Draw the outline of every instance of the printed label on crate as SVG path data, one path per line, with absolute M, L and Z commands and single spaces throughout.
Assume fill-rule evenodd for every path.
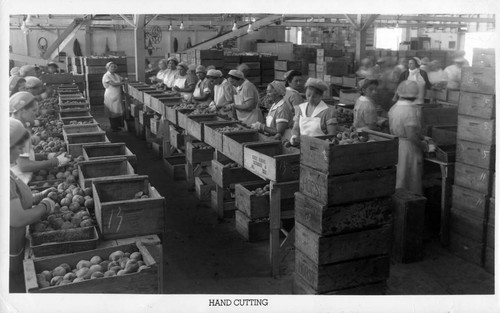
M 263 174 L 267 174 L 268 172 L 268 165 L 266 161 L 266 159 L 261 158 L 256 155 L 252 155 L 252 161 L 251 168 Z

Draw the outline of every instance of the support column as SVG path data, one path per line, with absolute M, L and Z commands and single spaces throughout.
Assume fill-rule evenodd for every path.
M 85 28 L 85 47 L 84 56 L 88 56 L 87 57 L 92 55 L 92 35 L 90 25 L 87 25 Z
M 144 33 L 144 29 L 145 15 L 141 14 L 135 16 L 136 25 L 134 33 L 135 45 L 135 65 L 136 81 L 145 81 L 145 65 L 144 67 L 145 62 L 146 54 L 144 46 L 145 38 Z
M 366 54 L 366 42 L 367 34 L 366 29 L 363 29 L 357 32 L 356 42 L 356 46 L 355 59 L 358 65 L 360 62 L 365 56 Z

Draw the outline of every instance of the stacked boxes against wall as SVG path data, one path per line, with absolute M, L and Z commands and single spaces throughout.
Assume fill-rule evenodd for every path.
M 332 83 L 332 77 L 335 76 L 339 77 L 348 75 L 349 71 L 349 65 L 351 62 L 349 58 L 343 56 L 343 50 L 333 49 L 317 49 L 316 64 L 316 78 L 323 79 L 328 83 Z
M 397 138 L 384 134 L 370 131 L 361 135 L 370 142 L 342 145 L 335 145 L 328 136 L 314 138 L 305 136 L 301 136 L 301 156 L 299 192 L 295 194 L 295 262 L 294 293 L 319 294 L 384 294 L 386 287 L 386 281 L 389 277 L 390 255 L 392 232 L 392 196 L 395 190 L 396 167 L 398 152 Z
M 302 62 L 300 61 L 292 61 L 278 60 L 274 62 L 274 79 L 277 80 L 284 81 L 284 74 L 288 71 L 293 70 L 302 71 Z
M 274 67 L 274 63 L 278 58 L 277 56 L 265 55 L 261 55 L 260 63 L 261 75 L 261 84 L 266 84 L 271 83 L 274 79 L 275 78 L 274 73 L 275 68 Z
M 463 68 L 458 115 L 457 150 L 455 169 L 455 184 L 453 188 L 453 195 L 452 208 L 450 214 L 450 248 L 454 253 L 468 261 L 485 267 L 487 271 L 494 272 L 494 192 L 495 159 L 495 67 L 480 67 L 473 63 L 472 67 Z
M 216 69 L 221 70 L 224 68 L 224 51 L 222 50 L 196 50 L 196 65 L 202 65 L 206 67 L 211 65 L 215 67 Z M 186 62 L 188 61 L 186 58 Z M 186 57 L 187 59 L 187 54 Z
M 248 71 L 245 76 L 250 82 L 257 86 L 261 85 L 261 71 L 260 56 L 257 54 L 253 55 L 241 55 L 240 58 L 241 63 L 245 63 L 248 67 Z
M 240 55 L 224 55 L 224 66 L 222 70 L 225 78 L 226 76 L 231 69 L 236 69 L 239 65 L 241 63 L 240 60 Z
M 108 62 L 113 61 L 118 67 L 116 73 L 123 77 L 127 77 L 127 61 L 126 57 L 85 57 L 84 60 L 85 69 L 86 87 L 86 93 L 89 101 L 91 105 L 102 105 L 104 100 L 104 93 L 105 89 L 102 83 L 102 76 L 106 73 L 107 69 L 105 67 Z

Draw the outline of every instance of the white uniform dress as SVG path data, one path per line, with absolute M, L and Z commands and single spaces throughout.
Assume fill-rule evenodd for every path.
M 360 96 L 356 101 L 353 112 L 354 118 L 353 125 L 357 130 L 358 132 L 369 129 L 368 125 L 377 123 L 378 118 L 376 105 L 368 98 L 365 96 Z
M 115 83 L 119 83 L 123 80 L 117 73 L 113 74 L 108 71 L 104 74 L 102 79 L 102 83 L 105 89 L 104 97 L 105 113 L 107 117 L 111 118 L 115 118 L 119 117 L 123 115 L 122 99 L 121 94 L 121 86 L 113 86 L 108 83 L 112 82 Z
M 420 121 L 421 111 L 417 105 L 407 100 L 399 100 L 393 105 L 388 114 L 391 134 L 399 137 L 399 149 L 397 169 L 396 188 L 403 188 L 418 194 L 422 194 L 423 153 L 420 147 L 409 141 L 405 127 L 411 126 L 417 128 L 417 132 L 420 133 L 421 127 Z
M 409 74 L 407 80 L 416 82 L 419 88 L 419 92 L 417 97 L 414 103 L 417 104 L 423 104 L 424 102 L 425 88 L 425 81 L 423 77 L 422 77 L 420 73 L 420 69 L 416 69 L 412 70 L 409 70 Z
M 252 83 L 247 80 L 245 80 L 243 84 L 236 89 L 236 94 L 234 97 L 234 104 L 239 105 L 251 103 L 253 107 L 251 111 L 236 109 L 237 119 L 241 121 L 245 124 L 249 126 L 258 121 L 260 122 L 264 122 L 263 116 L 258 104 L 259 100 L 259 94 L 257 88 Z
M 175 79 L 178 73 L 178 71 L 177 70 L 167 69 L 164 75 L 163 82 L 168 88 L 172 88 L 174 85 Z
M 300 131 L 300 135 L 305 135 L 314 137 L 326 135 L 327 133 L 327 125 L 337 124 L 336 114 L 336 110 L 332 107 L 328 106 L 325 102 L 321 101 L 316 107 L 311 115 L 308 118 L 306 113 L 307 111 L 308 102 L 305 102 L 299 105 L 299 110 L 295 118 L 295 122 L 299 123 Z
M 266 126 L 272 128 L 277 129 L 277 123 L 287 123 L 288 127 L 282 137 L 284 139 L 289 139 L 291 136 L 291 129 L 293 125 L 293 110 L 292 106 L 288 103 L 286 103 L 284 99 L 283 99 L 278 102 L 273 104 L 269 110 L 268 114 L 266 117 Z

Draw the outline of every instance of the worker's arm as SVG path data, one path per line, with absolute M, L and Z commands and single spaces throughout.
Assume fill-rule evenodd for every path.
M 417 131 L 417 127 L 413 126 L 405 126 L 405 132 L 407 136 L 408 140 L 418 147 L 424 152 L 428 150 L 427 144 L 423 141 L 421 140 L 423 139 Z
M 238 110 L 245 111 L 250 111 L 254 110 L 257 106 L 259 100 L 258 96 L 258 92 L 254 93 L 249 89 L 247 89 L 242 91 L 241 95 L 241 99 L 242 103 L 240 104 L 234 104 L 234 108 Z
M 46 205 L 42 204 L 37 204 L 39 205 L 34 206 L 30 209 L 23 209 L 21 202 L 19 198 L 15 198 L 10 200 L 10 227 L 22 227 L 33 223 L 40 220 L 41 216 L 48 211 Z
M 36 172 L 42 169 L 47 169 L 58 166 L 58 162 L 57 158 L 54 158 L 42 161 L 33 161 L 31 160 L 27 157 L 19 157 L 17 161 L 19 168 L 22 172 Z

